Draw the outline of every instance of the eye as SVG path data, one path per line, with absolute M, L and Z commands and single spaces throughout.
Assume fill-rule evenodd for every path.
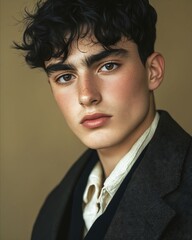
M 60 76 L 56 79 L 56 83 L 60 84 L 64 84 L 74 79 L 74 76 L 71 74 L 64 74 Z
M 107 72 L 107 71 L 111 71 L 115 69 L 119 66 L 119 64 L 111 62 L 110 62 L 108 63 L 107 63 L 100 68 L 100 71 Z

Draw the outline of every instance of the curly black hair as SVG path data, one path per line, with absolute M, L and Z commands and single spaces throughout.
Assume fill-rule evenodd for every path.
M 142 62 L 145 64 L 147 58 L 154 50 L 154 45 L 156 37 L 156 27 L 157 15 L 155 9 L 150 5 L 148 0 L 49 0 L 37 2 L 34 13 L 27 12 L 24 18 L 26 25 L 25 31 L 24 31 L 22 43 L 15 43 L 16 48 L 24 51 L 26 61 L 32 68 L 40 67 L 44 68 L 44 62 L 53 57 L 62 57 L 66 60 L 71 45 L 74 40 L 85 37 L 89 33 L 93 33 L 97 40 L 104 48 L 108 49 L 122 38 L 122 36 L 126 37 L 136 43 L 138 47 L 138 51 Z

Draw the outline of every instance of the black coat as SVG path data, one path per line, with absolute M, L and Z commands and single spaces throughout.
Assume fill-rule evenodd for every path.
M 104 239 L 111 240 L 192 240 L 192 141 L 191 137 L 170 117 L 168 113 L 160 111 L 160 120 L 156 131 L 151 141 L 148 146 L 142 161 L 134 173 L 129 183 L 121 200 Z M 69 227 L 69 214 L 71 203 L 71 195 L 81 173 L 94 150 L 87 150 L 83 155 L 72 167 L 60 184 L 50 193 L 41 210 L 35 223 L 32 235 L 32 240 L 66 240 Z

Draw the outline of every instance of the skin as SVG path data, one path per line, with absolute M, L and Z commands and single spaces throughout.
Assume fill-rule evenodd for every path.
M 105 176 L 108 176 L 122 157 L 126 154 L 137 140 L 151 124 L 155 115 L 155 107 L 153 91 L 158 88 L 162 81 L 164 70 L 164 61 L 162 56 L 158 53 L 154 53 L 148 58 L 144 67 L 138 53 L 137 45 L 133 42 L 124 38 L 112 47 L 115 51 L 105 54 L 102 46 L 94 41 L 94 37 L 91 38 L 87 36 L 87 38 L 81 39 L 74 41 L 66 61 L 62 64 L 60 59 L 52 59 L 45 63 L 51 88 L 55 99 L 63 114 L 66 121 L 71 129 L 82 142 L 90 148 L 96 149 L 99 155 L 104 170 Z M 82 119 L 95 113 L 106 114 L 98 119 L 82 123 Z

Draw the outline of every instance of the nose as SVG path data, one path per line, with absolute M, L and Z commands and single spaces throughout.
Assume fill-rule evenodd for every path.
M 102 99 L 98 83 L 97 79 L 93 76 L 85 76 L 79 80 L 78 88 L 79 98 L 79 104 L 85 107 L 87 106 L 96 105 L 100 103 Z

